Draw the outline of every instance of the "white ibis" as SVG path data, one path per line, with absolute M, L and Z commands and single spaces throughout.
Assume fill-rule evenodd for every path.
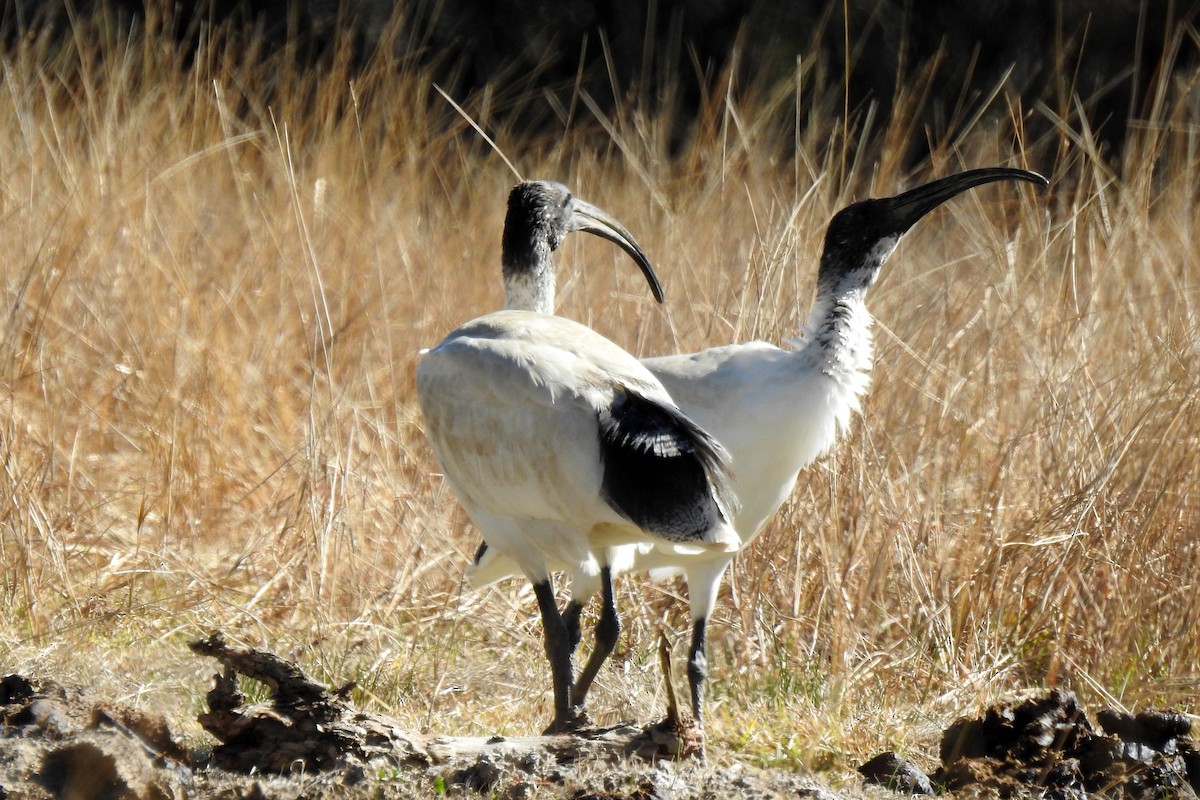
M 507 308 L 464 324 L 423 355 L 417 370 L 417 389 L 428 439 L 454 493 L 483 535 L 489 551 L 510 560 L 533 584 L 541 612 L 554 689 L 555 716 L 549 730 L 567 730 L 582 720 L 573 698 L 573 645 L 553 594 L 548 565 L 582 576 L 601 570 L 608 581 L 612 548 L 648 541 L 684 544 L 699 553 L 734 551 L 741 543 L 728 521 L 734 510 L 726 451 L 680 411 L 658 381 L 637 359 L 586 326 L 551 315 L 554 286 L 553 252 L 569 231 L 584 230 L 614 241 L 636 260 L 660 301 L 662 292 L 646 257 L 631 235 L 605 212 L 575 198 L 560 184 L 528 182 L 517 185 L 510 195 L 501 253 Z
M 788 496 L 801 470 L 830 448 L 839 430 L 847 428 L 869 384 L 873 353 L 870 315 L 865 304 L 866 293 L 905 232 L 938 205 L 975 186 L 1006 179 L 1048 185 L 1043 175 L 1019 169 L 993 168 L 962 172 L 929 183 L 893 197 L 860 201 L 835 214 L 827 228 L 817 281 L 817 295 L 799 339 L 786 341 L 784 349 L 762 341 L 711 348 L 697 353 L 647 359 L 642 362 L 659 379 L 680 408 L 725 446 L 733 459 L 734 488 L 740 508 L 733 520 L 741 549 L 755 537 Z M 692 629 L 688 668 L 692 712 L 698 724 L 702 722 L 703 684 L 706 677 L 706 620 L 711 614 L 722 576 L 735 554 L 728 552 L 689 552 L 684 548 L 658 544 L 621 550 L 610 558 L 634 569 L 682 571 L 688 582 Z M 513 571 L 500 555 L 481 548 L 475 572 L 495 581 Z M 579 612 L 596 585 L 580 580 L 567 615 L 573 641 L 578 641 Z M 580 685 L 575 692 L 575 702 L 584 702 L 588 686 Z

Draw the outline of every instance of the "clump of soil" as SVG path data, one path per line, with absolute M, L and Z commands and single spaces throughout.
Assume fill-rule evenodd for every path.
M 176 796 L 192 780 L 185 751 L 176 743 L 163 719 L 147 713 L 90 699 L 83 692 L 69 690 L 47 680 L 34 680 L 11 674 L 0 682 L 0 797 L 23 798 L 89 798 L 93 800 L 165 800 Z
M 930 775 L 891 752 L 880 755 L 858 768 L 866 780 L 912 795 L 967 790 L 1008 798 L 1036 793 L 1052 800 L 1072 800 L 1096 794 L 1134 798 L 1194 798 L 1200 786 L 1200 751 L 1192 738 L 1190 718 L 1175 711 L 1149 710 L 1134 714 L 1105 708 L 1097 713 L 1095 726 L 1071 691 L 1056 691 L 1015 704 L 996 704 L 977 719 L 959 718 L 944 731 L 940 749 L 941 766 Z

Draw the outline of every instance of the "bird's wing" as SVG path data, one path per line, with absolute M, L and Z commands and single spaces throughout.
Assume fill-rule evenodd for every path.
M 417 375 L 418 395 L 426 421 L 427 434 L 449 481 L 464 504 L 515 517 L 588 521 L 590 525 L 627 520 L 660 539 L 701 543 L 733 510 L 722 511 L 721 504 L 733 505 L 728 457 L 722 447 L 678 410 L 652 374 L 628 353 L 590 329 L 559 317 L 505 310 L 466 323 L 422 358 Z M 595 509 L 597 501 L 607 504 L 611 518 Z
M 602 478 L 591 380 L 583 378 L 587 367 L 569 352 L 543 343 L 505 337 L 498 331 L 467 324 L 422 357 L 417 374 L 417 389 L 428 438 L 449 481 L 464 504 L 498 516 L 550 520 L 574 520 L 582 509 L 596 505 Z
M 721 445 L 672 405 L 658 402 L 634 392 L 618 389 L 614 394 L 611 403 L 599 411 L 599 441 L 604 464 L 602 496 L 615 510 L 641 528 L 671 542 L 712 542 L 722 523 L 732 517 L 734 502 L 728 455 Z
M 724 447 L 679 410 L 658 379 L 642 363 L 605 337 L 575 322 L 559 318 L 508 311 L 490 315 L 491 324 L 502 324 L 506 339 L 520 341 L 524 352 L 538 352 L 545 359 L 536 372 L 560 385 L 568 385 L 584 394 L 595 411 L 603 470 L 602 498 L 620 515 L 648 533 L 666 541 L 702 544 L 722 543 L 730 535 L 726 524 L 737 511 L 729 456 Z
M 604 336 L 585 326 L 565 318 L 523 311 L 507 310 L 486 315 L 462 326 L 449 336 L 444 344 L 458 337 L 495 342 L 496 347 L 521 359 L 522 366 L 534 381 L 586 395 L 595 403 L 604 402 L 603 393 L 615 385 L 625 386 L 658 402 L 673 404 L 658 379 L 636 358 Z

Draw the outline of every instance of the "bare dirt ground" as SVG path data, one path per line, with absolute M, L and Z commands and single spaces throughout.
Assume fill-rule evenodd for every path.
M 939 768 L 930 773 L 890 751 L 860 766 L 866 788 L 837 791 L 813 778 L 738 765 L 710 766 L 698 757 L 686 724 L 625 725 L 585 731 L 576 736 L 458 737 L 405 730 L 387 717 L 357 711 L 348 699 L 349 686 L 331 690 L 311 680 L 299 667 L 268 652 L 231 647 L 218 635 L 191 643 L 192 651 L 221 662 L 199 723 L 218 740 L 212 748 L 188 750 L 179 743 L 162 716 L 118 705 L 43 677 L 9 675 L 0 682 L 0 799 L 159 800 L 184 797 L 259 800 L 278 798 L 476 796 L 514 799 L 542 797 L 593 799 L 836 797 L 894 793 L 963 796 L 1078 798 L 1090 797 L 1193 798 L 1200 783 L 1200 750 L 1190 737 L 1191 718 L 1179 712 L 1150 710 L 1134 714 L 1101 709 L 1092 721 L 1071 692 L 1055 690 L 1016 703 L 992 705 L 980 718 L 954 720 L 942 734 Z M 270 688 L 270 703 L 249 704 L 239 687 L 248 678 Z
M 10 675 L 0 680 L 0 799 L 151 800 L 185 797 L 258 800 L 271 798 L 484 796 L 510 798 L 559 797 L 570 798 L 835 797 L 815 780 L 787 773 L 774 774 L 738 765 L 713 769 L 691 755 L 687 726 L 622 726 L 584 731 L 579 736 L 457 737 L 404 730 L 388 717 L 358 712 L 346 698 L 349 686 L 331 691 L 311 680 L 297 666 L 263 651 L 233 648 L 217 636 L 191 644 L 197 654 L 214 657 L 225 667 L 214 679 L 200 723 L 219 740 L 212 748 L 189 750 L 179 744 L 163 717 L 119 706 L 49 679 Z M 271 703 L 250 705 L 237 686 L 248 678 L 270 687 Z

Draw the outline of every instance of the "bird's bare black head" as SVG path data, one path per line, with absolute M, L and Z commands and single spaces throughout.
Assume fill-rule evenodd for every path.
M 552 281 L 554 268 L 551 254 L 559 247 L 567 234 L 576 231 L 585 231 L 609 240 L 623 249 L 640 267 L 650 286 L 655 299 L 661 302 L 663 298 L 661 286 L 643 250 L 629 231 L 608 213 L 576 197 L 563 184 L 550 181 L 525 181 L 516 185 L 510 192 L 502 242 L 502 262 L 506 282 L 524 274 L 540 280 L 538 273 L 548 273 L 548 279 Z
M 893 197 L 867 200 L 852 204 L 836 214 L 828 225 L 817 283 L 822 291 L 844 292 L 868 288 L 903 235 L 919 220 L 942 203 L 971 188 L 987 183 L 1005 180 L 1020 180 L 1046 186 L 1048 181 L 1037 173 L 1011 168 L 988 168 L 962 172 L 926 184 Z
M 525 181 L 516 185 L 510 192 L 502 245 L 506 270 L 510 261 L 521 260 L 529 252 L 539 247 L 546 247 L 551 251 L 556 250 L 569 230 L 569 223 L 573 198 L 569 190 L 562 184 L 546 181 Z

